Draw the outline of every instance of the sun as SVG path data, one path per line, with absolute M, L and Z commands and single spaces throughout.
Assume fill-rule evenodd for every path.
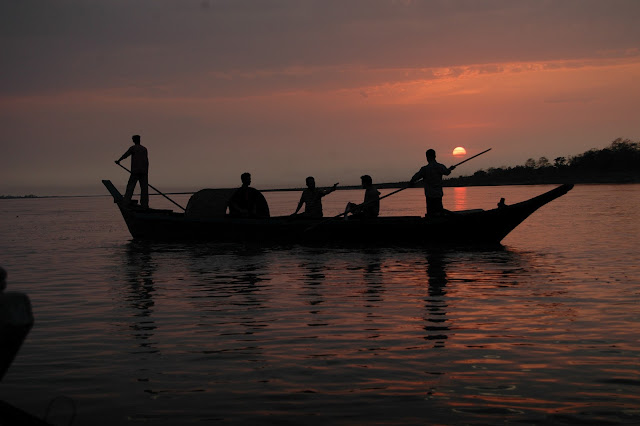
M 458 157 L 466 155 L 466 151 L 465 148 L 461 147 L 457 147 L 452 151 L 453 156 Z

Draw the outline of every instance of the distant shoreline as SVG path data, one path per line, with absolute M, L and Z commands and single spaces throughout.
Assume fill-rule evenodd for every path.
M 640 183 L 640 143 L 625 139 L 618 138 L 607 147 L 600 150 L 593 149 L 577 156 L 567 158 L 563 157 L 554 158 L 553 163 L 543 156 L 539 160 L 529 159 L 522 165 L 513 167 L 491 168 L 487 170 L 478 170 L 473 175 L 444 179 L 443 186 L 454 187 L 493 186 L 563 184 L 567 183 L 576 184 L 635 184 Z M 76 197 L 97 197 L 101 195 L 39 196 L 31 194 L 22 196 L 0 195 L 0 199 L 26 199 Z M 409 182 L 375 183 L 377 189 L 394 189 L 407 187 Z M 260 189 L 261 192 L 274 192 L 301 191 L 305 188 Z M 340 186 L 342 190 L 360 189 L 361 185 Z M 191 192 L 165 192 L 170 195 L 182 195 L 193 194 L 198 191 Z M 215 188 L 229 190 L 234 188 Z M 419 182 L 414 186 L 421 187 Z
M 619 181 L 613 180 L 584 180 L 578 179 L 556 180 L 546 180 L 523 182 L 516 181 L 512 182 L 469 182 L 462 184 L 454 182 L 458 179 L 466 179 L 463 177 L 443 181 L 443 186 L 448 188 L 459 187 L 470 187 L 513 186 L 520 185 L 524 186 L 539 185 L 559 185 L 569 183 L 575 184 L 596 185 L 609 185 L 613 184 L 617 185 L 640 184 L 640 179 Z M 108 194 L 82 195 L 47 195 L 41 196 L 29 194 L 24 196 L 0 195 L 0 200 L 33 199 L 62 198 L 81 198 L 104 197 L 112 197 Z M 388 183 L 373 184 L 378 189 L 397 189 L 407 187 L 408 182 L 394 182 Z M 271 192 L 301 192 L 306 188 L 280 188 L 278 189 L 260 189 L 260 192 L 266 193 Z M 351 185 L 347 186 L 339 186 L 338 190 L 358 190 L 363 188 L 359 185 Z M 188 191 L 186 192 L 164 192 L 165 195 L 191 195 L 198 191 Z M 417 188 L 422 188 L 422 183 L 418 182 L 412 187 Z M 231 190 L 237 188 L 215 188 L 222 190 Z M 159 196 L 160 194 L 150 192 L 149 196 Z
M 100 197 L 105 196 L 101 194 L 93 195 L 45 195 L 41 196 L 30 194 L 28 195 L 19 196 L 9 195 L 0 195 L 0 200 L 4 200 L 27 199 L 35 199 L 56 198 L 79 198 L 96 197 Z

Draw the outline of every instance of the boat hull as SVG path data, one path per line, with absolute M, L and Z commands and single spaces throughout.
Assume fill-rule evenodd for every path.
M 429 218 L 408 216 L 398 217 L 382 217 L 370 219 L 311 219 L 287 216 L 258 219 L 222 217 L 203 219 L 188 218 L 185 214 L 164 210 L 130 208 L 123 205 L 120 194 L 114 188 L 110 189 L 133 238 L 142 240 L 279 243 L 367 243 L 434 246 L 455 245 L 499 245 L 502 239 L 530 215 L 545 204 L 567 193 L 574 185 L 563 185 L 536 197 L 519 203 L 490 210 L 477 210 L 462 212 L 452 212 L 444 216 Z

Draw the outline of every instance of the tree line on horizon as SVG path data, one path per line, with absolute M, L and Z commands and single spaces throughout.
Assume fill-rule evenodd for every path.
M 39 197 L 33 194 L 28 194 L 30 195 L 23 195 L 19 196 L 11 195 L 0 195 L 0 199 L 6 199 L 25 198 L 39 198 Z
M 616 138 L 608 147 L 601 149 L 592 149 L 579 155 L 567 157 L 558 157 L 551 161 L 545 157 L 541 157 L 537 160 L 530 158 L 522 165 L 511 167 L 504 167 L 483 169 L 476 171 L 473 175 L 448 178 L 443 182 L 444 186 L 480 186 L 522 184 L 588 183 L 640 183 L 640 142 L 635 142 L 629 139 Z M 376 184 L 380 188 L 396 188 L 405 186 L 406 182 Z M 27 198 L 42 198 L 36 195 L 30 194 L 21 196 L 7 195 L 0 195 L 0 199 Z M 361 186 L 345 186 L 340 189 L 359 189 Z
M 524 164 L 513 167 L 504 167 L 483 169 L 476 171 L 473 175 L 446 179 L 445 186 L 454 186 L 525 184 L 572 183 L 640 183 L 640 143 L 627 139 L 617 138 L 607 148 L 599 149 L 593 149 L 578 155 L 570 157 L 557 157 L 552 161 L 545 157 L 541 157 L 537 160 L 530 158 Z

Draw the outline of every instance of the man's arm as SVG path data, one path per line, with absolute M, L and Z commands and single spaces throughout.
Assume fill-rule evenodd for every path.
M 118 164 L 124 159 L 130 156 L 131 154 L 132 148 L 129 148 L 119 159 L 114 162 L 117 164 Z
M 336 182 L 333 186 L 327 189 L 322 189 L 318 190 L 318 192 L 320 195 L 320 197 L 323 197 L 331 193 L 337 189 L 338 182 L 337 184 Z
M 302 195 L 295 211 L 292 215 L 294 215 L 298 213 L 302 206 L 304 202 L 304 191 Z
M 422 168 L 417 172 L 416 172 L 410 180 L 409 182 L 409 186 L 413 186 L 415 182 L 416 182 L 422 179 Z

